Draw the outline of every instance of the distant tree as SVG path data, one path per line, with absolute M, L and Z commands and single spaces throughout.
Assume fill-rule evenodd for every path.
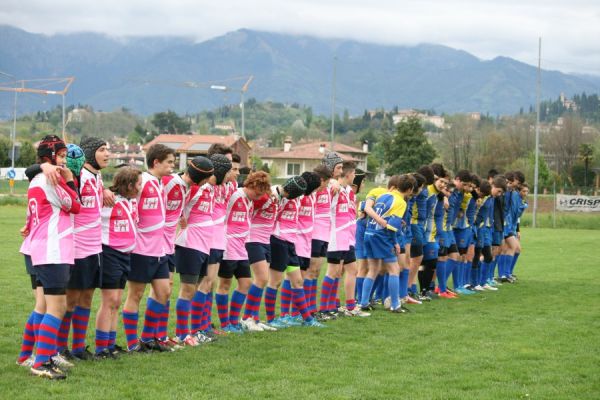
M 10 147 L 11 149 L 11 144 L 9 140 L 3 137 L 0 137 L 0 167 L 9 167 L 11 164 L 11 160 L 9 155 Z
M 384 154 L 387 165 L 385 172 L 389 175 L 414 171 L 424 164 L 428 164 L 432 162 L 436 156 L 435 150 L 424 135 L 424 130 L 419 120 L 415 117 L 411 117 L 405 121 L 401 122 L 397 125 L 396 133 L 392 136 L 386 139 L 384 145 Z
M 35 163 L 37 157 L 37 153 L 31 142 L 26 141 L 21 144 L 19 153 L 19 157 L 16 161 L 15 165 L 19 167 L 28 167 Z
M 151 123 L 158 129 L 159 133 L 180 134 L 188 132 L 190 129 L 190 122 L 173 111 L 170 110 L 166 112 L 154 113 Z
M 592 144 L 585 143 L 580 145 L 579 150 L 579 158 L 583 161 L 584 165 L 584 186 L 587 187 L 588 183 L 587 179 L 589 170 L 589 164 L 593 158 L 593 154 L 594 150 Z
M 135 144 L 142 143 L 144 140 L 145 135 L 146 137 L 146 132 L 144 128 L 138 123 L 135 127 L 133 131 L 128 134 L 127 141 L 128 144 Z

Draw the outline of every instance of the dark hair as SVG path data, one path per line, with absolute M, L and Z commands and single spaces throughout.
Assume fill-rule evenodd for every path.
M 433 184 L 435 179 L 435 175 L 433 170 L 430 166 L 426 165 L 422 165 L 417 171 L 418 173 L 422 175 L 425 179 L 426 184 L 429 185 Z
M 209 157 L 214 154 L 223 154 L 221 155 L 232 154 L 233 156 L 233 150 L 232 148 L 221 143 L 214 143 L 208 148 L 207 153 L 207 157 Z
M 270 178 L 269 174 L 263 171 L 259 171 L 250 173 L 244 182 L 243 186 L 249 189 L 255 190 L 259 193 L 263 194 L 269 192 L 271 187 Z
M 146 160 L 148 168 L 154 168 L 154 161 L 162 162 L 171 154 L 175 157 L 175 150 L 169 147 L 162 144 L 153 144 L 148 150 L 146 154 Z
M 484 180 L 482 180 L 479 186 L 479 190 L 482 196 L 489 196 L 491 192 L 491 185 L 488 181 Z
M 477 187 L 479 187 L 482 181 L 482 179 L 476 174 L 472 174 L 471 177 L 471 182 Z
M 525 177 L 523 173 L 523 172 L 517 170 L 513 172 L 514 176 L 514 178 L 520 182 L 521 184 L 525 183 Z
M 352 161 L 344 161 L 342 164 L 342 172 L 341 176 L 345 177 L 347 174 L 356 169 L 356 164 Z
M 413 189 L 413 192 L 415 192 L 419 190 L 419 188 L 424 186 L 426 182 L 426 181 L 425 177 L 421 174 L 417 172 L 411 174 L 412 176 L 415 180 L 415 185 Z
M 109 189 L 113 192 L 127 198 L 128 196 L 135 186 L 142 171 L 138 169 L 133 167 L 127 166 L 119 169 L 114 176 L 112 185 Z
M 313 171 L 319 176 L 319 178 L 326 181 L 332 178 L 332 171 L 326 166 L 322 164 L 321 164 L 316 167 L 315 167 Z
M 471 173 L 467 170 L 460 170 L 456 173 L 455 178 L 455 179 L 459 179 L 462 182 L 468 183 L 472 182 L 472 177 Z
M 434 163 L 430 165 L 436 177 L 441 178 L 448 177 L 448 173 L 442 164 L 438 163 Z
M 509 182 L 513 182 L 515 178 L 515 176 L 514 172 L 510 171 L 505 173 L 505 177 Z
M 519 186 L 519 190 L 522 190 L 524 188 L 528 188 L 529 190 L 529 185 L 526 183 L 521 183 Z
M 307 186 L 306 190 L 304 194 L 309 195 L 321 185 L 321 179 L 317 173 L 309 171 L 306 171 L 301 174 L 301 176 L 306 182 Z
M 239 163 L 241 163 L 241 157 L 237 154 L 232 154 L 232 162 Z
M 489 170 L 488 173 L 487 177 L 488 179 L 496 177 L 499 173 L 496 169 L 493 168 Z
M 399 176 L 399 179 L 397 189 L 400 192 L 406 192 L 414 188 L 416 184 L 416 180 L 412 175 L 408 174 L 404 174 Z
M 502 189 L 505 193 L 507 189 L 507 181 L 505 177 L 501 175 L 498 175 L 494 177 L 492 181 L 492 186 Z

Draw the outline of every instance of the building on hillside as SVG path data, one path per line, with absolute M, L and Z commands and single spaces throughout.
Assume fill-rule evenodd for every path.
M 110 142 L 108 146 L 110 153 L 109 159 L 111 165 L 117 166 L 125 164 L 131 165 L 142 166 L 144 165 L 145 158 L 145 154 L 142 150 L 142 146 L 139 144 L 135 144 L 131 145 L 126 143 L 110 144 Z
M 285 140 L 283 149 L 279 148 L 269 148 L 255 149 L 255 154 L 261 158 L 264 163 L 268 165 L 272 176 L 276 178 L 287 178 L 313 169 L 320 164 L 326 153 L 330 151 L 330 143 L 320 142 L 315 142 L 293 145 L 290 138 Z M 357 168 L 367 171 L 368 142 L 364 142 L 362 148 L 357 148 L 343 144 L 337 143 L 334 144 L 334 151 L 338 153 L 343 160 L 348 161 L 353 161 L 357 164 Z
M 151 145 L 159 143 L 174 149 L 176 153 L 176 165 L 179 165 L 179 170 L 184 170 L 187 164 L 187 160 L 199 155 L 206 155 L 209 148 L 212 144 L 220 143 L 231 147 L 235 153 L 239 155 L 241 159 L 240 167 L 245 167 L 250 165 L 249 160 L 251 148 L 244 138 L 237 135 L 229 135 L 225 136 L 213 135 L 202 135 L 191 132 L 185 135 L 175 134 L 163 134 L 159 135 L 150 142 L 142 146 L 145 152 Z
M 406 121 L 409 117 L 414 117 L 418 118 L 421 122 L 425 123 L 429 123 L 439 129 L 445 129 L 445 121 L 444 117 L 440 116 L 432 115 L 428 115 L 424 113 L 420 113 L 415 110 L 411 109 L 405 109 L 403 110 L 399 110 L 396 114 L 392 116 L 392 120 L 395 126 L 401 122 Z

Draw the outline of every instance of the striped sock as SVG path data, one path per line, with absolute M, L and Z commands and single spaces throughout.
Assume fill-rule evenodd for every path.
M 60 352 L 64 350 L 68 347 L 68 340 L 71 324 L 73 313 L 72 311 L 67 311 L 62 319 L 57 338 L 57 350 Z
M 311 304 L 312 296 L 312 279 L 304 279 L 303 283 L 303 287 L 305 294 L 307 303 L 307 307 L 308 307 L 310 312 L 312 312 Z
M 213 297 L 213 291 L 207 293 L 205 298 L 203 310 L 202 320 L 201 331 L 208 331 L 212 329 L 211 322 L 212 317 Z
M 32 355 L 35 342 L 34 316 L 35 310 L 30 315 L 25 325 L 23 333 L 23 339 L 20 353 L 18 357 L 18 362 L 21 363 L 27 359 Z
M 160 341 L 165 341 L 167 338 L 168 323 L 170 310 L 170 300 L 167 300 L 166 304 L 162 305 L 162 311 L 160 315 L 159 320 L 157 325 L 156 336 Z
M 317 278 L 311 280 L 311 290 L 309 294 L 310 298 L 309 305 L 310 308 L 313 313 L 317 311 L 317 307 L 316 306 L 317 302 L 318 280 Z
M 223 294 L 217 293 L 215 298 L 217 307 L 218 315 L 220 322 L 221 329 L 227 326 L 229 318 L 228 317 L 228 304 L 229 298 L 228 294 Z
M 279 314 L 283 317 L 288 315 L 290 310 L 290 306 L 292 298 L 292 292 L 290 280 L 286 279 L 283 282 L 281 289 L 281 296 L 280 307 L 281 313 Z
M 183 340 L 189 333 L 189 318 L 191 310 L 191 303 L 188 299 L 178 298 L 176 305 L 176 313 L 177 317 L 176 324 L 176 335 L 179 339 Z
M 258 317 L 260 306 L 261 301 L 263 293 L 263 289 L 256 286 L 252 284 L 248 292 L 244 313 L 243 319 L 245 320 L 250 318 L 254 318 L 254 316 Z
M 348 311 L 352 311 L 355 309 L 356 305 L 356 300 L 353 298 L 348 298 L 350 299 L 346 299 L 346 308 Z
M 55 317 L 49 314 L 45 314 L 40 324 L 39 330 L 36 343 L 37 347 L 36 355 L 34 363 L 34 368 L 36 368 L 47 362 L 52 356 L 56 354 L 56 339 L 61 322 L 61 319 Z
M 307 305 L 304 291 L 301 287 L 296 289 L 292 289 L 292 294 L 293 300 L 297 308 L 302 316 L 303 320 L 308 322 L 313 319 L 307 307 Z
M 267 286 L 265 293 L 265 305 L 267 320 L 268 322 L 272 322 L 275 317 L 275 305 L 277 297 L 277 289 L 272 288 Z
M 333 289 L 334 279 L 333 279 L 326 275 L 323 280 L 321 289 L 320 304 L 319 311 L 324 312 L 328 311 L 329 301 L 330 296 Z
M 329 296 L 327 308 L 328 311 L 335 311 L 336 307 L 336 303 L 337 293 L 339 285 L 339 278 L 334 278 L 333 282 Z
M 72 340 L 72 353 L 79 353 L 84 351 L 86 347 L 85 342 L 89 320 L 90 313 L 90 309 L 76 306 L 73 312 L 72 321 L 72 327 L 73 331 Z
M 236 290 L 232 294 L 230 305 L 229 316 L 229 324 L 235 326 L 239 324 L 239 319 L 240 313 L 247 295 Z
M 123 310 L 122 314 L 124 330 L 126 338 L 128 351 L 129 350 L 133 349 L 138 342 L 137 329 L 139 316 L 138 312 L 130 312 Z
M 97 329 L 96 332 L 96 337 L 95 341 L 96 349 L 95 353 L 98 354 L 102 352 L 103 350 L 108 349 L 109 343 L 109 332 L 103 331 Z
M 147 303 L 147 307 L 145 312 L 145 316 L 143 328 L 141 337 L 141 341 L 147 343 L 155 339 L 158 323 L 160 317 L 163 310 L 163 305 L 159 303 L 155 300 L 149 297 L 148 296 Z
M 197 333 L 201 329 L 204 304 L 206 300 L 206 294 L 200 291 L 196 291 L 193 298 L 191 302 L 191 307 L 190 316 L 191 314 L 190 328 L 192 334 Z
M 111 351 L 115 349 L 116 342 L 116 338 L 117 332 L 115 331 L 110 331 L 109 334 L 109 343 L 108 347 Z

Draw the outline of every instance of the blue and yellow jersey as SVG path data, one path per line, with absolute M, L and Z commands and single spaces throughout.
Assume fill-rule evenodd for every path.
M 429 242 L 434 242 L 437 231 L 436 226 L 434 219 L 434 211 L 438 202 L 438 195 L 439 193 L 433 184 L 428 186 L 427 190 L 426 209 L 426 217 L 424 229 L 426 237 Z
M 444 231 L 452 231 L 454 226 L 456 225 L 456 221 L 460 213 L 464 195 L 461 191 L 456 190 L 449 196 L 449 206 L 446 212 L 446 215 L 444 223 Z
M 469 221 L 467 217 L 467 210 L 472 199 L 472 193 L 462 193 L 461 191 L 462 196 L 461 197 L 460 203 L 452 221 L 453 228 L 458 229 L 466 229 L 470 227 Z
M 489 227 L 490 229 L 493 225 L 494 207 L 494 201 L 493 197 L 489 196 L 485 196 L 482 200 L 481 204 L 477 211 L 474 222 L 474 226 L 478 228 Z
M 384 193 L 378 197 L 373 208 L 375 212 L 385 220 L 387 221 L 387 229 L 380 225 L 373 219 L 369 217 L 367 224 L 367 232 L 374 233 L 383 232 L 387 230 L 394 232 L 402 229 L 402 219 L 406 210 L 407 204 L 402 195 L 398 191 L 394 190 L 393 191 Z
M 522 201 L 520 202 L 517 217 L 517 223 L 519 219 L 520 221 L 520 218 L 528 207 L 528 203 L 524 200 L 520 200 Z
M 403 219 L 405 223 L 405 227 L 410 227 L 411 222 L 413 213 L 413 210 L 416 203 L 416 196 L 412 196 L 407 202 L 407 205 L 406 210 L 404 214 Z
M 516 225 L 517 221 L 519 217 L 519 211 L 521 207 L 522 200 L 518 192 L 514 190 L 507 190 L 504 196 L 505 201 L 504 204 L 504 226 L 511 226 Z
M 371 199 L 371 200 L 376 201 L 377 198 L 383 194 L 388 192 L 388 189 L 379 187 L 378 188 L 374 188 L 370 190 L 367 194 L 365 198 L 365 201 Z
M 412 206 L 412 217 L 410 223 L 413 224 L 418 224 L 424 227 L 427 219 L 427 201 L 429 196 L 428 193 L 428 188 L 424 188 L 418 195 L 414 197 L 415 201 Z

